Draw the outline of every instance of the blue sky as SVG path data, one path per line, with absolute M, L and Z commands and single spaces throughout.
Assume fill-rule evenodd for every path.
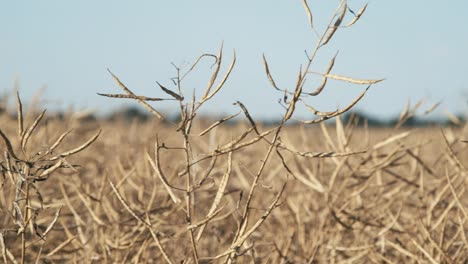
M 44 0 L 40 1 L 3 1 L 0 5 L 0 90 L 6 92 L 12 90 L 15 80 L 19 81 L 20 90 L 25 100 L 30 100 L 41 87 L 46 87 L 43 97 L 45 107 L 52 109 L 65 109 L 71 105 L 76 110 L 91 108 L 103 113 L 115 107 L 133 105 L 131 101 L 110 99 L 97 96 L 96 92 L 113 93 L 121 92 L 105 69 L 109 68 L 131 89 L 138 94 L 157 97 L 163 95 L 156 85 L 156 80 L 171 88 L 170 78 L 176 75 L 171 63 L 186 66 L 203 53 L 216 53 L 224 40 L 226 65 L 232 56 L 232 49 L 237 51 L 237 64 L 229 81 L 216 99 L 206 105 L 205 111 L 218 114 L 238 112 L 238 108 L 231 103 L 241 100 L 256 118 L 278 118 L 283 112 L 277 101 L 281 96 L 271 88 L 264 72 L 261 57 L 265 53 L 277 83 L 282 87 L 293 87 L 299 65 L 306 62 L 304 50 L 310 50 L 316 42 L 310 29 L 301 1 L 251 0 L 226 1 L 222 0 L 134 1 L 70 1 Z M 427 0 L 373 0 L 360 21 L 352 28 L 339 31 L 333 41 L 322 50 L 313 66 L 314 71 L 323 71 L 335 52 L 339 53 L 333 73 L 366 79 L 385 78 L 385 82 L 375 85 L 358 105 L 357 109 L 385 118 L 400 113 L 409 99 L 414 102 L 427 97 L 427 106 L 442 100 L 439 115 L 446 111 L 468 113 L 468 84 L 466 78 L 468 71 L 468 32 L 465 19 L 468 1 L 462 0 L 441 1 Z M 308 102 L 324 111 L 345 105 L 361 92 L 363 88 L 332 81 L 323 94 Z M 186 80 L 185 95 L 190 96 L 192 89 L 202 93 L 208 79 L 211 62 L 207 60 Z M 318 31 L 322 29 L 338 1 L 309 1 Z M 155 107 L 170 112 L 177 110 L 165 101 Z M 350 0 L 349 6 L 356 11 L 366 2 Z M 308 118 L 308 111 L 299 109 L 299 117 Z

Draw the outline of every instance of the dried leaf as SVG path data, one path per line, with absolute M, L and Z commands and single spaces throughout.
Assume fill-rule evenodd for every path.
M 240 113 L 240 112 L 236 114 L 222 119 L 214 123 L 198 135 L 201 136 L 203 136 L 204 135 L 210 131 L 214 128 L 223 123 L 239 115 Z
M 325 112 L 321 111 L 318 110 L 311 106 L 307 104 L 302 100 L 300 101 L 305 105 L 307 109 L 315 115 L 318 116 L 329 116 L 334 114 L 338 112 L 338 110 Z
M 54 218 L 47 228 L 46 229 L 42 235 L 42 238 L 45 239 L 47 235 L 52 229 L 56 223 L 60 215 L 61 209 L 60 207 L 56 213 L 55 212 L 55 216 Z
M 173 202 L 177 204 L 180 203 L 180 199 L 173 193 L 171 185 L 169 183 L 164 175 L 161 171 L 159 167 L 158 156 L 155 157 L 157 163 L 158 161 L 158 164 L 155 163 L 148 153 L 146 153 L 146 157 L 147 159 L 150 163 L 155 173 L 157 173 L 157 174 L 162 182 L 164 187 L 169 195 L 173 201 Z M 156 148 L 155 152 L 156 154 L 154 155 L 158 155 L 158 149 L 157 151 L 158 145 L 158 143 L 157 142 L 155 148 Z
M 358 12 L 357 16 L 356 14 L 355 17 L 344 27 L 349 27 L 355 24 L 361 17 L 365 11 L 368 5 L 368 3 L 366 3 Z M 353 14 L 355 13 L 353 12 L 352 12 Z
M 411 132 L 407 131 L 409 132 L 404 132 L 397 135 L 391 137 L 385 140 L 374 145 L 372 149 L 375 150 L 379 149 L 385 146 L 394 142 L 402 139 L 408 136 Z
M 18 122 L 18 132 L 20 139 L 23 135 L 24 131 L 24 125 L 23 114 L 22 103 L 20 97 L 19 92 L 18 90 L 16 94 L 17 100 L 17 104 Z
M 333 79 L 337 80 L 351 83 L 356 84 L 365 85 L 376 84 L 386 79 L 367 80 L 361 79 L 356 79 L 344 76 L 331 74 L 322 74 L 324 77 Z
M 325 38 L 322 42 L 321 46 L 323 46 L 327 44 L 331 39 L 341 24 L 345 16 L 347 9 L 347 5 L 345 2 L 343 5 L 342 11 L 332 27 Z
M 43 110 L 39 116 L 37 117 L 33 123 L 24 134 L 21 139 L 21 148 L 24 150 L 27 144 L 30 137 L 37 126 L 44 116 L 46 110 Z
M 42 178 L 50 174 L 62 166 L 63 162 L 62 160 L 59 160 L 56 164 L 44 171 L 40 174 L 38 178 Z
M 55 149 L 56 148 L 62 143 L 65 138 L 72 130 L 73 129 L 71 129 L 67 131 L 62 134 L 52 145 L 49 149 L 50 151 L 54 151 Z
M 200 104 L 201 104 L 210 99 L 219 92 L 219 91 L 224 85 L 227 79 L 229 78 L 230 74 L 231 74 L 236 62 L 236 53 L 234 49 L 234 51 L 233 60 L 230 65 L 225 75 L 221 81 L 214 90 L 209 95 L 205 96 L 201 99 Z
M 4 263 L 8 263 L 6 256 L 7 256 L 7 251 L 4 238 L 4 233 L 2 232 L 0 232 L 0 248 L 2 252 L 2 256 Z
M 0 128 L 0 135 L 2 138 L 4 142 L 6 148 L 11 157 L 12 157 L 17 160 L 19 160 L 14 151 L 10 141 L 8 138 Z
M 77 153 L 85 149 L 95 141 L 99 136 L 102 130 L 99 130 L 96 135 L 95 135 L 86 142 L 80 146 L 76 148 L 66 152 L 60 154 L 48 160 L 51 161 L 52 161 L 69 156 Z
M 139 103 L 143 106 L 149 111 L 153 114 L 160 119 L 164 119 L 164 118 L 161 113 L 160 113 L 150 105 L 146 102 L 142 100 L 136 99 L 138 103 Z M 131 95 L 135 96 L 135 94 L 123 84 L 117 76 L 115 76 L 108 68 L 108 71 L 121 88 L 129 95 Z
M 251 226 L 250 228 L 234 241 L 230 247 L 230 249 L 236 249 L 240 247 L 245 241 L 248 238 L 259 228 L 268 217 L 274 209 L 278 206 L 278 202 L 282 195 L 286 187 L 285 183 L 282 188 L 264 214 L 258 219 L 256 223 Z
M 220 51 L 219 51 L 216 63 L 216 67 L 213 73 L 202 97 L 202 98 L 206 98 L 209 94 L 218 76 L 222 61 L 223 51 L 223 44 L 225 43 L 222 43 L 221 46 Z
M 263 53 L 263 61 L 265 69 L 265 71 L 269 80 L 271 84 L 276 90 L 281 91 L 282 91 L 276 84 L 273 78 L 269 69 L 269 67 L 265 56 Z
M 76 236 L 72 236 L 74 237 L 71 237 L 66 240 L 59 245 L 47 254 L 47 257 L 50 257 L 54 255 L 70 243 L 75 239 L 78 237 Z
M 252 126 L 257 134 L 259 135 L 260 134 L 258 130 L 255 122 L 249 113 L 247 108 L 239 101 L 233 104 L 235 105 L 239 105 Z
M 299 121 L 305 124 L 309 124 L 320 123 L 327 120 L 342 114 L 348 111 L 353 107 L 362 99 L 369 89 L 370 89 L 371 85 L 369 85 L 356 99 L 347 106 L 334 112 L 333 113 L 333 114 L 327 116 L 323 116 L 319 118 L 311 120 L 305 121 Z
M 179 95 L 179 94 L 176 93 L 163 86 L 158 82 L 157 83 L 162 90 L 166 93 L 173 97 L 177 100 L 182 101 L 184 100 L 184 97 Z
M 108 178 L 111 188 L 116 195 L 118 199 L 122 204 L 127 211 L 138 221 L 146 226 L 150 227 L 151 225 L 151 224 L 147 222 L 136 214 L 132 208 L 131 210 L 131 208 L 127 201 L 122 197 L 117 188 L 112 181 Z
M 304 93 L 312 96 L 316 96 L 318 95 L 322 92 L 325 87 L 327 83 L 328 77 L 325 76 L 324 75 L 320 84 L 313 93 Z M 335 64 L 335 60 L 338 54 L 338 52 L 336 52 L 334 56 L 331 60 L 328 66 L 326 72 L 325 70 L 325 75 L 329 74 L 333 68 L 334 64 Z
M 303 4 L 308 16 L 309 22 L 309 26 L 310 24 L 311 28 L 314 28 L 313 20 L 313 16 L 311 11 L 307 2 L 307 0 L 302 0 Z
M 228 156 L 228 163 L 226 171 L 222 178 L 218 188 L 218 190 L 215 196 L 215 198 L 205 219 L 209 219 L 213 217 L 216 213 L 216 211 L 218 207 L 221 202 L 222 197 L 225 195 L 225 190 L 231 174 L 232 164 L 232 152 L 230 152 Z M 197 242 L 201 237 L 203 232 L 206 225 L 204 223 L 196 237 Z
M 171 99 L 155 98 L 143 96 L 130 95 L 122 94 L 109 94 L 97 93 L 98 95 L 106 97 L 115 98 L 131 99 L 147 101 L 158 101 L 169 100 L 173 100 Z
M 434 111 L 441 103 L 442 102 L 438 102 L 434 104 L 426 110 L 425 110 L 423 114 L 426 115 L 427 115 Z

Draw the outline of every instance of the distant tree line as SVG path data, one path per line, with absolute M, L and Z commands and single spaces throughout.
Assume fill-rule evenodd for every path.
M 393 127 L 399 123 L 400 119 L 399 116 L 388 119 L 383 119 L 374 117 L 365 113 L 361 111 L 352 111 L 354 112 L 345 113 L 342 117 L 343 122 L 347 123 L 351 121 L 356 122 L 358 126 L 362 126 L 365 124 L 370 127 Z M 454 124 L 449 118 L 441 119 L 422 118 L 416 117 L 410 117 L 400 126 L 405 127 L 416 127 L 439 126 L 449 126 Z M 454 117 L 462 123 L 466 123 L 466 116 L 459 114 Z
M 361 111 L 355 111 L 346 113 L 341 116 L 342 120 L 345 124 L 349 122 L 356 122 L 356 126 L 381 127 L 393 127 L 399 123 L 400 119 L 398 116 L 388 119 L 382 119 L 368 114 Z M 131 107 L 117 110 L 103 118 L 110 121 L 120 120 L 145 122 L 151 120 L 151 117 L 144 111 L 137 107 Z M 443 119 L 437 119 L 410 117 L 400 127 L 416 127 L 439 126 L 448 126 L 455 125 L 449 118 Z M 280 120 L 256 120 L 265 125 L 276 125 Z M 455 116 L 461 123 L 465 123 L 467 120 L 466 116 L 459 114 Z M 170 121 L 176 122 L 180 120 L 180 116 L 169 116 Z M 225 124 L 235 125 L 237 121 L 229 121 Z M 94 117 L 87 118 L 89 120 L 94 120 L 98 118 Z M 207 116 L 207 119 L 213 119 L 217 117 Z
M 355 111 L 346 113 L 341 116 L 342 120 L 345 124 L 349 122 L 355 122 L 357 126 L 382 127 L 393 127 L 399 123 L 400 119 L 398 116 L 390 119 L 382 119 L 368 114 L 361 111 Z M 145 122 L 151 120 L 149 115 L 138 107 L 131 106 L 123 109 L 116 110 L 104 117 L 99 118 L 92 114 L 91 114 L 80 120 L 83 121 L 94 121 L 98 119 L 102 119 L 110 121 L 122 120 L 127 121 L 135 121 Z M 449 118 L 443 119 L 436 119 L 412 117 L 406 120 L 401 126 L 404 127 L 416 127 L 439 126 L 449 126 L 455 124 Z M 276 125 L 280 120 L 256 120 L 265 125 Z M 467 120 L 465 115 L 458 114 L 454 117 L 464 124 Z M 0 114 L 7 113 L 6 107 L 0 104 Z M 172 116 L 169 121 L 177 122 L 181 118 L 178 116 Z M 66 114 L 62 113 L 57 113 L 57 118 L 64 118 Z M 237 121 L 230 121 L 226 124 L 234 125 Z M 207 116 L 207 119 L 212 119 L 216 117 Z

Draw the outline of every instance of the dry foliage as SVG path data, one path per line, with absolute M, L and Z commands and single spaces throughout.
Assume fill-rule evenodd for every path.
M 280 143 L 265 167 L 250 206 L 249 216 L 251 220 L 244 235 L 266 214 L 271 214 L 238 248 L 234 257 L 238 263 L 253 262 L 289 263 L 368 262 L 409 263 L 413 262 L 462 263 L 467 259 L 466 222 L 466 162 L 468 155 L 464 141 L 467 130 L 461 128 L 441 129 L 433 128 L 399 130 L 356 127 L 338 122 L 334 125 L 285 126 Z M 175 263 L 192 258 L 192 246 L 188 230 L 192 230 L 200 262 L 229 253 L 240 224 L 251 184 L 274 135 L 237 151 L 205 159 L 192 166 L 192 186 L 191 223 L 187 222 L 186 200 L 185 150 L 181 142 L 184 136 L 173 134 L 174 126 L 157 121 L 144 123 L 123 121 L 78 123 L 70 117 L 63 120 L 53 118 L 45 119 L 30 143 L 36 146 L 51 146 L 65 124 L 78 126 L 56 151 L 61 153 L 69 150 L 65 146 L 90 139 L 98 127 L 103 128 L 100 138 L 80 155 L 65 159 L 71 164 L 81 164 L 75 170 L 59 168 L 45 181 L 35 183 L 41 195 L 41 203 L 32 187 L 30 204 L 33 209 L 44 208 L 34 220 L 34 233 L 29 226 L 25 229 L 26 249 L 25 262 L 111 262 L 162 262 L 165 258 Z M 0 197 L 2 248 L 7 264 L 21 258 L 21 234 L 12 213 L 17 187 L 18 175 L 9 173 L 7 159 L 2 159 L 3 176 Z M 211 124 L 204 120 L 193 125 L 192 151 L 196 160 L 203 159 L 211 152 L 243 134 L 251 126 L 248 122 L 235 125 L 220 125 L 202 138 L 197 134 Z M 4 113 L 0 117 L 5 134 L 13 136 L 17 121 Z M 287 185 L 279 200 L 275 199 L 286 181 Z M 272 128 L 257 124 L 260 133 Z M 257 137 L 253 134 L 246 136 L 244 143 Z M 158 142 L 158 149 L 155 154 L 154 142 Z M 306 152 L 311 149 L 323 152 Z M 348 156 L 342 153 L 359 153 Z M 215 263 L 225 261 L 221 257 Z
M 210 121 L 196 115 L 206 102 L 212 100 L 228 80 L 236 61 L 235 53 L 225 72 L 221 73 L 224 60 L 222 47 L 217 55 L 203 53 L 188 70 L 175 66 L 174 87 L 159 86 L 166 98 L 135 95 L 117 76 L 109 72 L 125 94 L 99 94 L 111 98 L 136 100 L 155 116 L 155 120 L 144 123 L 136 121 L 129 123 L 123 120 L 85 122 L 73 114 L 60 118 L 47 118 L 44 113 L 23 115 L 21 100 L 17 98 L 17 119 L 5 113 L 0 114 L 1 157 L 0 228 L 0 254 L 5 263 L 246 263 L 462 263 L 468 261 L 465 227 L 467 218 L 465 151 L 464 128 L 402 130 L 401 125 L 415 114 L 419 105 L 405 110 L 396 128 L 381 130 L 358 127 L 356 118 L 344 124 L 339 116 L 352 108 L 372 85 L 381 81 L 356 79 L 332 73 L 336 55 L 331 60 L 325 72 L 317 74 L 311 69 L 317 52 L 326 46 L 339 31 L 353 25 L 362 17 L 367 5 L 356 13 L 342 0 L 321 34 L 316 30 L 310 5 L 303 1 L 309 22 L 318 39 L 315 47 L 307 55 L 305 66 L 301 66 L 292 91 L 278 87 L 265 55 L 263 61 L 267 77 L 274 89 L 281 92 L 284 116 L 276 126 L 267 127 L 255 121 L 244 104 L 237 101 L 240 113 Z M 320 95 L 330 79 L 368 87 L 344 109 L 321 111 L 307 104 L 308 97 Z M 198 67 L 200 61 L 209 58 L 216 60 L 202 97 L 184 96 L 185 77 Z M 178 104 L 181 119 L 177 124 L 171 123 L 151 104 L 170 99 Z M 289 125 L 298 106 L 310 109 L 314 117 L 297 125 Z M 306 79 L 319 76 L 320 85 L 311 91 L 306 88 Z M 246 120 L 235 125 L 227 121 L 241 114 Z M 324 121 L 336 117 L 335 125 L 326 125 Z M 355 16 L 342 27 L 347 13 Z M 63 131 L 63 127 L 74 127 L 73 131 Z

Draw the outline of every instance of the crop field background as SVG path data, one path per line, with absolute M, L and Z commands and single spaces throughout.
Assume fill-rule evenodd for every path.
M 250 207 L 251 227 L 271 209 L 271 215 L 236 249 L 234 259 L 239 263 L 340 263 L 344 261 L 358 263 L 394 263 L 429 262 L 462 263 L 467 260 L 466 219 L 466 143 L 462 142 L 466 133 L 463 127 L 442 128 L 386 129 L 358 127 L 337 121 L 336 125 L 285 126 L 281 141 L 294 147 L 293 151 L 318 150 L 313 157 L 305 157 L 284 149 L 278 149 L 287 167 L 278 156 L 267 162 Z M 186 166 L 183 147 L 173 125 L 156 121 L 145 122 L 120 120 L 108 121 L 82 121 L 72 114 L 61 118 L 44 118 L 32 137 L 26 149 L 27 153 L 39 152 L 50 148 L 66 127 L 74 128 L 55 151 L 60 154 L 76 147 L 103 129 L 98 139 L 78 155 L 65 159 L 67 165 L 80 165 L 74 169 L 62 167 L 53 172 L 47 180 L 34 182 L 38 189 L 30 193 L 29 207 L 42 209 L 26 227 L 26 262 L 51 263 L 73 262 L 78 263 L 152 263 L 164 261 L 163 250 L 173 264 L 189 260 L 192 254 L 185 208 L 185 177 L 181 176 Z M 202 161 L 193 166 L 191 178 L 198 188 L 193 192 L 191 221 L 195 236 L 201 235 L 196 245 L 200 262 L 221 262 L 231 250 L 250 188 L 269 144 L 259 141 L 232 154 L 232 162 L 228 165 L 228 154 Z M 21 256 L 21 235 L 18 235 L 13 206 L 17 189 L 17 174 L 10 174 L 4 159 L 1 164 L 3 174 L 0 194 L 3 260 L 9 263 Z M 221 125 L 205 136 L 198 136 L 209 125 L 209 121 L 194 124 L 192 149 L 195 159 L 200 159 L 243 133 L 250 126 L 246 123 Z M 16 118 L 4 112 L 0 117 L 3 133 L 10 136 L 12 146 L 18 145 Z M 172 198 L 154 167 L 156 139 L 159 145 L 159 165 L 172 189 Z M 209 212 L 220 188 L 223 194 L 214 214 Z M 335 158 L 333 153 L 358 153 Z M 257 125 L 260 133 L 271 128 Z M 212 215 L 204 228 L 199 224 Z M 284 186 L 284 191 L 279 198 L 275 198 Z M 33 122 L 32 114 L 26 121 Z

